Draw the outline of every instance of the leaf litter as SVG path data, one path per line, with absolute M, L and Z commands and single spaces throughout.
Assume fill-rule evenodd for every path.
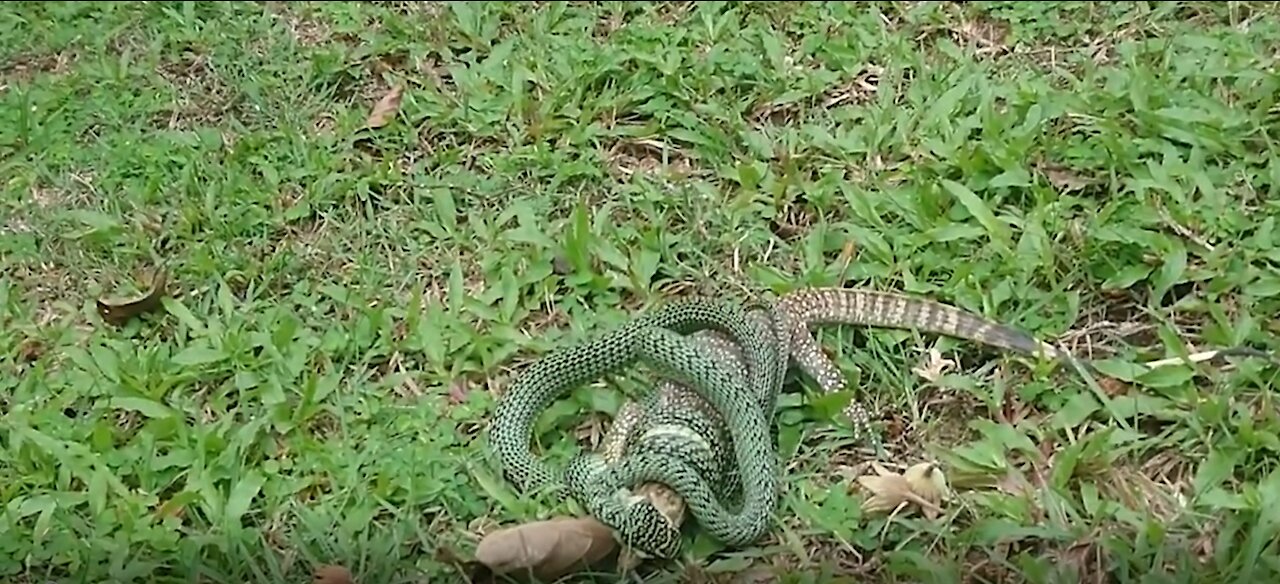
M 552 519 L 527 523 L 501 529 L 488 534 L 480 542 L 475 551 L 475 561 L 493 576 L 518 577 L 531 577 L 539 581 L 551 582 L 575 571 L 590 568 L 608 557 L 619 548 L 610 528 L 591 517 L 559 517 Z
M 943 513 L 940 505 L 947 491 L 947 483 L 945 475 L 936 464 L 927 462 L 915 464 L 902 473 L 896 473 L 888 470 L 874 461 L 872 467 L 877 475 L 865 475 L 857 478 L 857 483 L 872 495 L 863 501 L 862 508 L 864 512 L 877 514 L 888 512 L 896 512 L 918 507 L 927 518 L 934 519 Z
M 312 582 L 314 584 L 353 584 L 353 577 L 349 569 L 339 565 L 326 565 L 318 567 L 314 572 Z
M 155 310 L 160 307 L 166 291 L 167 279 L 167 273 L 162 267 L 155 271 L 147 291 L 141 295 L 132 298 L 120 299 L 99 298 L 96 303 L 99 314 L 105 321 L 113 325 L 119 326 L 138 316 Z
M 401 104 L 403 93 L 403 86 L 397 84 L 376 103 L 367 119 L 365 124 L 367 128 L 380 128 L 387 125 L 395 116 L 398 112 Z

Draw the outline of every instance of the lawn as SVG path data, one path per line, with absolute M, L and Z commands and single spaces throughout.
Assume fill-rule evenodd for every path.
M 776 428 L 787 477 L 771 534 L 752 548 L 726 549 L 691 528 L 681 557 L 640 567 L 647 582 L 726 581 L 786 574 L 789 582 L 821 582 L 836 574 L 878 581 L 1229 582 L 1280 578 L 1280 419 L 1275 390 L 1280 366 L 1261 358 L 1235 358 L 1147 369 L 1140 363 L 1224 347 L 1280 350 L 1280 74 L 1280 7 L 1262 2 L 473 3 L 27 2 L 0 6 L 0 508 L 0 581 L 300 583 L 320 564 L 346 565 L 361 584 L 459 580 L 457 562 L 496 527 L 573 512 L 573 507 L 518 495 L 486 449 L 485 430 L 500 393 L 532 360 L 678 297 L 768 298 L 809 285 L 864 287 L 929 296 L 1017 326 L 1099 362 L 1104 383 L 963 341 L 904 331 L 825 327 L 819 336 L 872 411 L 886 451 L 879 458 L 833 415 L 842 396 L 820 397 L 807 377 L 789 385 Z M 645 377 L 625 376 L 562 399 L 540 421 L 538 443 L 558 462 L 593 443 L 627 393 L 644 387 Z M 857 480 L 874 460 L 891 470 L 936 460 L 951 486 L 940 515 L 866 513 Z M 161 267 L 168 279 L 160 305 L 118 325 L 96 303 L 140 294 Z

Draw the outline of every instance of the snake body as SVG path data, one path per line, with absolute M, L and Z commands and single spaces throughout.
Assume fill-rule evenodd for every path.
M 740 308 L 709 302 L 684 302 L 672 304 L 634 320 L 620 328 L 584 344 L 555 352 L 526 369 L 504 396 L 496 411 L 490 441 L 502 460 L 507 478 L 525 490 L 554 484 L 555 474 L 529 452 L 531 430 L 537 415 L 562 393 L 586 382 L 642 361 L 654 367 L 662 377 L 675 379 L 734 423 L 728 427 L 735 460 L 744 479 L 744 504 L 737 515 L 725 509 L 706 489 L 696 468 L 657 443 L 612 467 L 593 455 L 579 456 L 565 469 L 564 481 L 576 498 L 632 545 L 667 556 L 679 547 L 679 534 L 652 505 L 610 499 L 610 491 L 645 481 L 660 481 L 686 491 L 701 518 L 718 536 L 731 540 L 754 540 L 764 531 L 777 500 L 777 463 L 769 433 L 769 418 L 755 400 L 742 400 L 742 395 L 777 394 L 787 369 L 786 352 L 779 352 L 775 334 L 778 329 L 769 318 L 748 317 Z M 748 365 L 744 370 L 727 371 L 683 335 L 702 330 L 718 331 L 740 343 Z M 729 450 L 723 441 L 715 447 L 717 453 Z
M 499 403 L 491 436 L 511 480 L 524 488 L 552 482 L 553 476 L 528 450 L 534 418 L 557 396 L 578 384 L 644 359 L 658 367 L 662 378 L 655 390 L 623 405 L 600 454 L 578 455 L 562 475 L 570 493 L 597 519 L 613 528 L 624 543 L 652 556 L 671 557 L 679 550 L 679 524 L 652 504 L 656 497 L 680 502 L 708 532 L 729 546 L 748 545 L 766 533 L 778 495 L 777 461 L 770 430 L 782 378 L 790 362 L 817 381 L 823 392 L 844 390 L 846 383 L 837 366 L 826 358 L 808 327 L 817 324 L 847 324 L 912 329 L 965 339 L 1026 354 L 1064 355 L 1028 334 L 949 305 L 892 293 L 840 288 L 807 288 L 785 295 L 772 306 L 740 312 L 708 303 L 684 303 L 656 311 L 586 344 L 558 351 L 525 371 Z M 857 434 L 873 436 L 866 410 L 855 399 L 845 410 Z M 650 496 L 639 496 L 628 489 L 637 485 Z M 727 508 L 742 506 L 736 515 Z

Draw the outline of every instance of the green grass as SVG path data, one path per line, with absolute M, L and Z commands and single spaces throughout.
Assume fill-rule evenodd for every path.
M 1276 365 L 1256 359 L 1134 373 L 1137 362 L 1239 344 L 1275 351 L 1280 305 L 1279 11 L 1270 3 L 537 3 L 42 3 L 0 7 L 0 266 L 0 579 L 11 582 L 124 581 L 302 581 L 321 562 L 348 565 L 363 584 L 457 578 L 439 550 L 468 554 L 484 529 L 569 510 L 516 497 L 484 450 L 482 434 L 497 395 L 530 360 L 678 295 L 768 295 L 810 285 L 866 286 L 928 295 L 1056 339 L 1132 382 L 1104 400 L 1070 372 L 1052 372 L 967 343 L 902 332 L 826 329 L 821 337 L 876 412 L 893 462 L 940 459 L 957 494 L 940 519 L 864 517 L 849 475 L 869 460 L 804 381 L 785 397 L 779 430 L 790 474 L 771 537 L 750 550 L 726 550 L 691 534 L 685 557 L 646 569 L 651 582 L 726 580 L 736 570 L 792 570 L 798 583 L 849 573 L 885 581 L 1261 581 L 1279 576 L 1280 486 Z M 560 461 L 578 448 L 576 428 L 609 417 L 634 381 L 578 391 L 545 416 L 539 440 Z M 136 272 L 166 263 L 174 284 L 164 309 L 115 329 L 96 316 L 95 298 L 136 291 Z M 360 129 L 375 102 L 396 83 L 406 88 L 397 118 L 379 130 Z M 936 384 L 911 372 L 934 345 L 961 364 Z

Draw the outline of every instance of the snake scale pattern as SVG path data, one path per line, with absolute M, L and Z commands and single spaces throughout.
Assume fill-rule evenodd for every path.
M 647 555 L 669 558 L 680 550 L 679 519 L 664 514 L 653 504 L 658 498 L 677 503 L 681 515 L 686 507 L 703 528 L 729 546 L 749 545 L 767 532 L 778 497 L 777 459 L 771 432 L 775 404 L 788 366 L 793 363 L 827 392 L 845 390 L 845 377 L 827 357 L 808 327 L 823 324 L 844 324 L 916 330 L 959 338 L 1028 355 L 1065 356 L 1027 333 L 945 304 L 893 293 L 841 288 L 807 288 L 783 296 L 771 306 L 745 310 L 708 302 L 677 303 L 655 311 L 588 343 L 555 352 L 527 369 L 500 401 L 490 436 L 509 480 L 526 489 L 555 484 L 555 475 L 531 454 L 529 447 L 534 419 L 557 397 L 572 388 L 641 361 L 659 369 L 658 387 L 623 405 L 599 452 L 579 455 L 564 470 L 562 486 L 592 515 L 615 530 L 622 542 Z M 855 400 L 844 410 L 858 435 L 873 437 L 866 410 Z

